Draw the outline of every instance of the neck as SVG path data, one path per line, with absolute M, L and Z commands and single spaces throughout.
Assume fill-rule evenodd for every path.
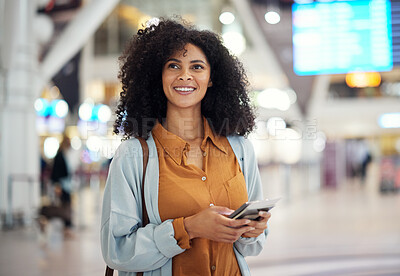
M 176 109 L 168 108 L 167 111 L 166 121 L 163 124 L 164 128 L 185 140 L 186 141 L 192 141 L 196 139 L 202 139 L 204 136 L 203 121 L 200 109 L 196 110 L 190 109 Z

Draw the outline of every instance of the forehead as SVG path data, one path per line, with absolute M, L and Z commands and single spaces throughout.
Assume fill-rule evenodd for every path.
M 188 43 L 189 44 L 186 44 L 182 50 L 179 50 L 174 53 L 171 57 L 176 58 L 181 58 L 196 59 L 200 59 L 206 61 L 207 61 L 207 58 L 202 49 L 192 44 Z

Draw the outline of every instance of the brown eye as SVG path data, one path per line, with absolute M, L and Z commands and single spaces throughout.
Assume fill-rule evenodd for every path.
M 180 67 L 176 64 L 172 63 L 168 65 L 168 68 L 177 69 Z

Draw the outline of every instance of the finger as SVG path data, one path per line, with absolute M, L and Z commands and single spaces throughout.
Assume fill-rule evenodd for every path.
M 248 219 L 234 219 L 236 220 L 232 220 L 235 222 L 231 222 L 237 227 L 240 227 L 249 226 L 249 223 L 250 225 L 252 221 Z
M 245 233 L 241 236 L 247 238 L 254 238 L 258 237 L 261 233 L 260 234 L 256 233 Z
M 246 225 L 251 226 L 256 228 L 258 224 L 258 221 L 254 220 L 252 220 Z
M 260 229 L 263 230 L 267 229 L 268 225 L 267 224 L 267 220 L 263 220 L 261 221 L 257 221 L 253 224 L 249 224 L 252 226 L 256 229 Z
M 234 219 L 224 218 L 223 222 L 222 223 L 226 226 L 234 228 L 237 228 L 245 226 L 251 223 L 251 221 L 247 219 Z
M 246 227 L 238 228 L 236 232 L 237 235 L 240 236 L 244 234 L 245 233 L 250 232 L 258 230 L 253 227 L 247 226 Z
M 255 228 L 253 227 L 245 226 L 247 227 L 236 228 L 226 227 L 226 229 L 223 233 L 223 235 L 227 235 L 232 237 L 236 237 L 237 238 L 243 234 L 243 233 L 255 230 Z
M 218 206 L 213 206 L 209 208 L 213 209 L 212 210 L 222 215 L 224 215 L 228 216 L 234 212 L 235 211 L 226 207 Z
M 254 220 L 255 222 L 255 226 L 258 223 L 267 223 L 271 216 L 272 215 L 268 212 L 261 211 L 260 210 L 258 219 Z
M 256 230 L 252 227 L 242 227 L 244 228 L 237 229 L 229 234 L 224 234 L 223 238 L 224 237 L 226 239 L 233 241 L 233 242 L 239 239 L 239 237 L 248 232 L 252 233 L 250 232 L 254 230 Z
M 263 227 L 263 225 L 267 223 L 267 219 L 263 218 L 260 220 L 252 220 L 246 225 L 251 226 L 256 228 Z
M 269 219 L 271 217 L 271 213 L 264 211 L 260 211 L 259 213 L 259 217 L 263 219 L 260 220 Z
M 255 230 L 247 232 L 242 235 L 242 237 L 257 237 L 263 233 L 264 233 L 264 230 L 259 229 L 255 229 Z
M 253 233 L 251 232 L 257 231 L 257 229 L 251 226 L 247 226 L 249 227 L 245 227 L 243 230 L 242 234 L 245 233 L 249 232 L 247 233 Z
M 267 222 L 271 216 L 272 215 L 268 212 L 264 211 L 261 211 L 257 214 L 259 214 L 259 219 L 257 220 L 252 220 L 246 225 L 252 226 L 258 228 L 258 227 L 263 228 L 265 227 L 262 224 Z
M 244 234 L 247 234 L 255 235 L 257 236 L 264 232 L 264 229 L 256 229 L 249 231 Z

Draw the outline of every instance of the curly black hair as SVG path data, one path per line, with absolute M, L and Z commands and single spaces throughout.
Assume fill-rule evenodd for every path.
M 225 136 L 232 135 L 246 135 L 251 132 L 255 124 L 255 115 L 247 92 L 248 82 L 242 63 L 234 56 L 230 54 L 219 36 L 211 31 L 203 30 L 198 30 L 193 26 L 182 20 L 161 18 L 157 24 L 153 24 L 143 29 L 139 29 L 137 33 L 128 44 L 123 54 L 119 59 L 121 67 L 118 76 L 122 83 L 122 90 L 116 113 L 117 117 L 114 126 L 114 134 L 123 134 L 123 140 L 132 137 L 142 137 L 146 139 L 158 119 L 161 123 L 166 116 L 167 99 L 163 91 L 162 80 L 162 69 L 169 57 L 178 51 L 183 50 L 185 45 L 189 43 L 199 47 L 205 54 L 211 66 L 211 79 L 213 86 L 209 87 L 202 101 L 201 107 L 202 115 L 206 118 L 216 134 Z

